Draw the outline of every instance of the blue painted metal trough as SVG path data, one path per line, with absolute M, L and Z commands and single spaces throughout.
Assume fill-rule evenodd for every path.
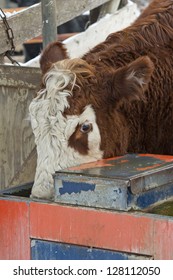
M 54 176 L 56 194 L 55 199 L 56 202 L 67 203 L 84 206 L 98 207 L 115 210 L 123 210 L 142 209 L 150 207 L 157 203 L 168 199 L 173 196 L 173 157 L 171 156 L 151 155 L 129 154 L 121 157 L 103 160 L 71 168 L 66 171 L 57 172 Z

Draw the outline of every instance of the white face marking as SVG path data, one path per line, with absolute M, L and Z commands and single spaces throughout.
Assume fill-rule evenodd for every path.
M 66 97 L 72 94 L 65 90 L 66 87 L 69 82 L 73 84 L 75 83 L 75 76 L 67 71 L 60 72 L 53 69 L 49 72 L 47 76 L 46 89 L 39 94 L 31 103 L 29 108 L 30 112 L 32 128 L 35 136 L 35 140 L 37 147 L 37 166 L 34 185 L 32 189 L 32 196 L 42 198 L 51 198 L 54 193 L 52 174 L 59 170 L 69 167 L 97 160 L 103 158 L 103 153 L 100 149 L 100 145 L 101 139 L 96 120 L 95 112 L 91 106 L 86 107 L 81 115 L 71 115 L 64 117 L 62 113 L 69 105 Z M 88 134 L 88 146 L 89 150 L 87 155 L 82 155 L 73 148 L 68 146 L 68 140 L 75 130 L 77 125 L 79 125 L 87 121 L 92 124 L 92 129 Z

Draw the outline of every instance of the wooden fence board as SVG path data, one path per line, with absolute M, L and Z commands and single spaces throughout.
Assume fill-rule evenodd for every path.
M 40 35 L 42 32 L 42 23 L 41 8 L 41 4 L 39 3 L 18 12 L 14 14 L 7 18 L 9 26 L 13 30 L 14 36 L 14 42 L 15 46 L 19 45 L 28 40 Z M 87 11 L 95 8 L 100 5 L 105 4 L 111 0 L 74 0 L 71 6 L 71 0 L 56 0 L 57 14 L 57 26 L 66 22 L 83 13 Z M 1 39 L 0 44 L 0 54 L 6 51 L 11 49 L 10 43 L 7 38 L 6 30 L 5 30 L 3 21 L 0 19 L 0 35 Z
M 7 18 L 8 23 L 14 34 L 14 42 L 15 46 L 21 44 L 25 41 L 41 34 L 42 30 L 41 23 L 41 4 L 37 4 L 30 7 L 20 11 L 14 14 Z M 4 53 L 6 51 L 11 49 L 11 46 L 9 41 L 7 37 L 6 31 L 4 27 L 4 24 L 2 20 L 0 20 L 0 35 L 1 39 L 0 46 L 0 53 Z
M 91 10 L 99 6 L 108 2 L 110 2 L 110 0 L 79 0 L 73 0 L 73 4 L 72 5 L 68 4 L 70 3 L 70 0 L 63 0 L 63 5 L 61 0 L 56 0 L 57 16 L 57 24 L 59 25 L 66 22 L 67 21 L 89 10 Z M 120 0 L 116 0 L 114 1 L 118 1 Z M 63 11 L 62 9 L 63 6 Z

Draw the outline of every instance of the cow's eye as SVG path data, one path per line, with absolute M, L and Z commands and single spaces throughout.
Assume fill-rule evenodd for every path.
M 92 124 L 90 123 L 86 123 L 88 122 L 84 123 L 81 125 L 80 130 L 82 133 L 86 133 L 90 132 L 92 128 Z

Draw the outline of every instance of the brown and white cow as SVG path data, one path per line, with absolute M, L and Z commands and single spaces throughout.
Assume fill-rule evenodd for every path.
M 31 121 L 37 147 L 38 158 L 35 182 L 32 191 L 32 197 L 49 198 L 53 197 L 53 182 L 52 175 L 55 171 L 76 165 L 110 157 L 122 155 L 129 152 L 142 153 L 173 154 L 173 0 L 154 0 L 134 24 L 122 31 L 112 34 L 102 43 L 98 45 L 81 58 L 69 59 L 65 47 L 59 42 L 52 43 L 43 51 L 40 62 L 43 75 L 42 82 L 42 88 L 30 105 Z

